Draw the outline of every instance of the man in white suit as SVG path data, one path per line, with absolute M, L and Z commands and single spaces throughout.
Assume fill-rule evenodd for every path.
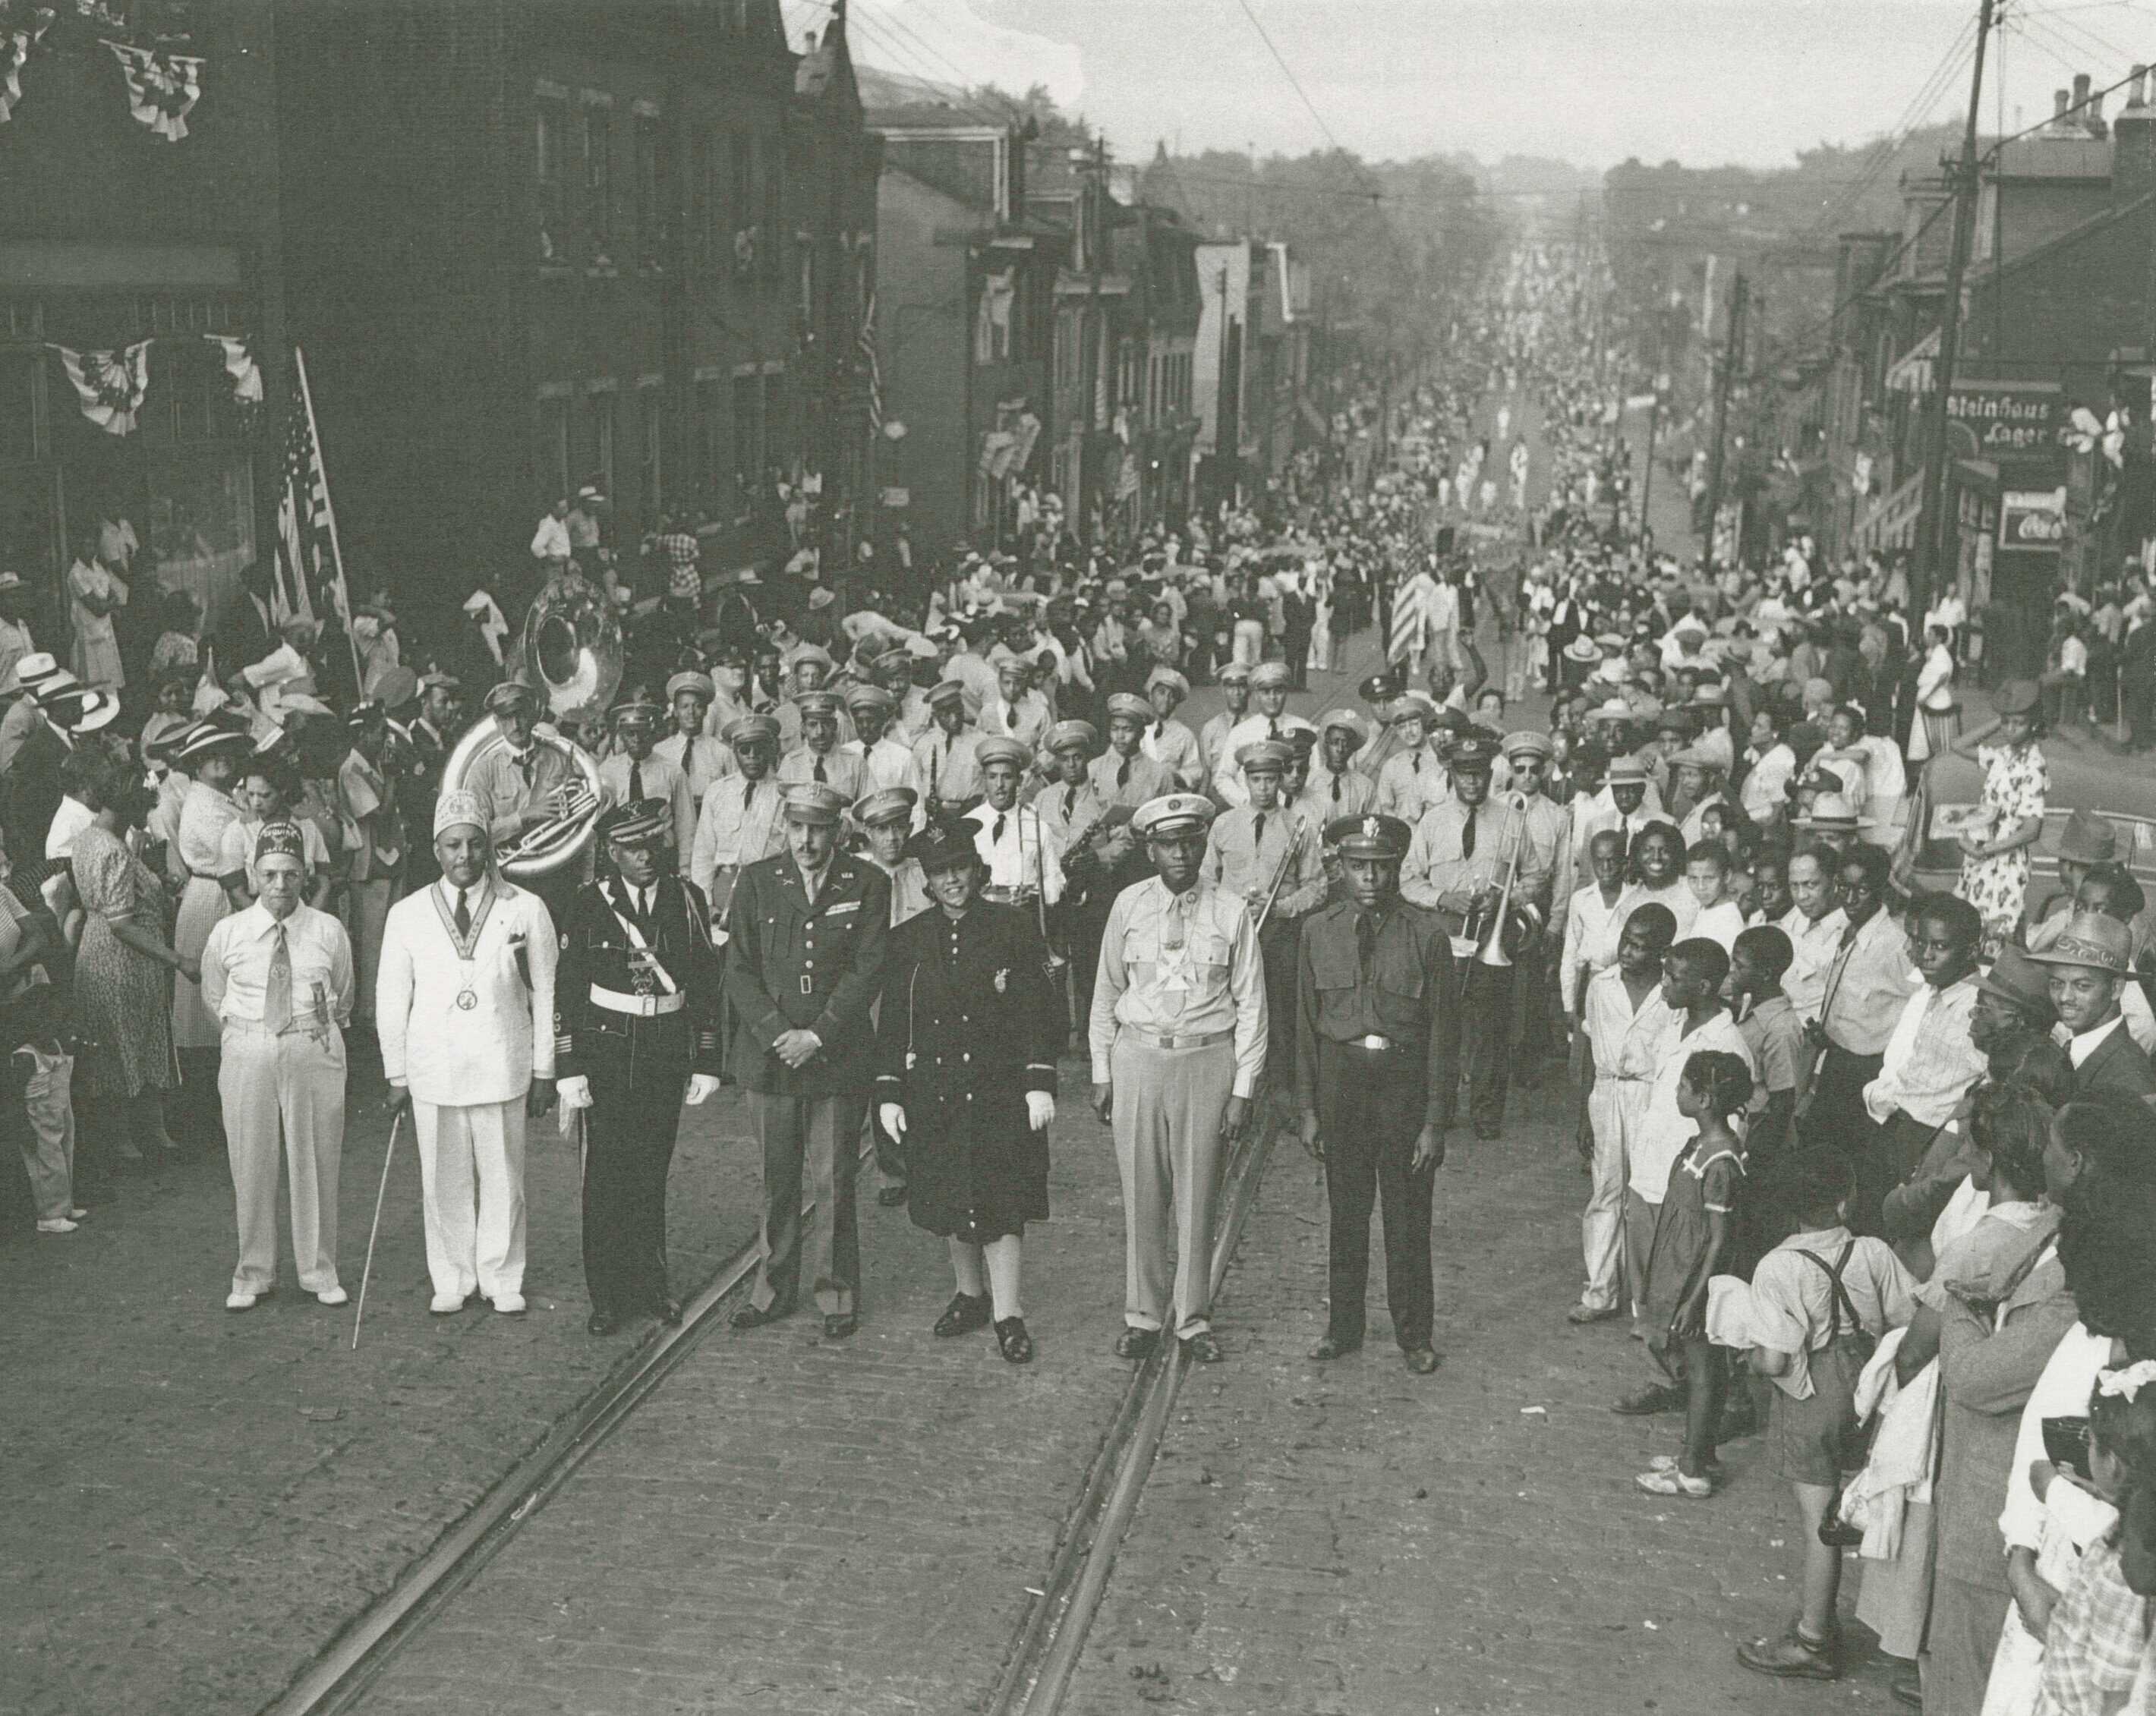
M 397 1102 L 410 1104 L 423 1176 L 425 1242 L 436 1315 L 461 1311 L 475 1289 L 501 1314 L 522 1314 L 526 1225 L 523 1187 L 526 1113 L 543 1113 L 551 1101 L 556 1049 L 552 1026 L 558 937 L 542 901 L 491 873 L 492 849 L 485 809 L 470 791 L 444 792 L 435 807 L 434 846 L 441 879 L 392 907 L 384 933 L 377 983 L 377 1022 L 385 1073 Z

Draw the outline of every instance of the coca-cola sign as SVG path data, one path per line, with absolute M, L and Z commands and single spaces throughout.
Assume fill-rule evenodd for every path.
M 2030 491 L 2004 491 L 1999 510 L 1999 547 L 2003 551 L 2058 552 L 2062 546 L 2065 535 L 2065 487 L 2051 489 Z

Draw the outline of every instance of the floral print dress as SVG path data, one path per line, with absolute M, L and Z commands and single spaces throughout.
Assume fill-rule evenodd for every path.
M 1981 804 L 1989 816 L 1993 838 L 2025 820 L 2043 817 L 2049 788 L 2047 764 L 2040 745 L 2033 740 L 2017 746 L 1987 745 L 1979 747 L 1979 758 L 1986 769 Z M 1958 893 L 1979 912 L 1984 925 L 1984 951 L 1989 956 L 2015 936 L 2023 912 L 2030 863 L 2028 846 L 1982 859 L 1964 855 Z

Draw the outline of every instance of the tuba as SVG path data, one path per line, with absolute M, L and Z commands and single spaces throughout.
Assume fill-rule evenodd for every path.
M 623 674 L 624 655 L 620 625 L 604 592 L 578 575 L 571 572 L 549 581 L 526 615 L 519 648 L 554 721 L 578 719 L 605 709 Z M 506 878 L 520 883 L 547 876 L 580 862 L 592 844 L 605 801 L 595 759 L 542 718 L 535 742 L 565 753 L 578 777 L 554 817 L 496 849 L 496 863 Z M 496 716 L 485 715 L 458 741 L 445 762 L 440 790 L 460 788 L 479 760 L 502 748 L 506 740 Z

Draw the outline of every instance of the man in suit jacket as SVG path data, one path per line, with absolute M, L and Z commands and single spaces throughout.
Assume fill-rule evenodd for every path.
M 761 1149 L 763 1202 L 758 1268 L 748 1303 L 732 1315 L 735 1328 L 755 1328 L 791 1314 L 805 1263 L 827 1337 L 838 1340 L 855 1332 L 859 1250 L 853 1199 L 856 1153 L 874 1072 L 870 1008 L 878 994 L 889 930 L 890 881 L 875 863 L 837 850 L 839 822 L 846 802 L 832 787 L 811 782 L 789 786 L 785 799 L 787 851 L 742 868 L 731 909 L 726 991 L 739 1024 L 733 1046 L 734 1073 L 747 1090 Z M 801 1208 L 805 1181 L 814 1206 L 804 1225 Z
M 392 906 L 384 928 L 375 1012 L 385 1075 L 400 1106 L 409 1102 L 422 1171 L 426 1247 L 436 1315 L 461 1311 L 475 1289 L 504 1314 L 522 1314 L 526 1229 L 523 1182 L 526 1114 L 551 1105 L 555 1066 L 554 995 L 558 943 L 553 925 L 540 899 L 492 873 L 487 811 L 469 790 L 444 791 L 435 804 L 434 846 L 442 878 Z
M 2050 996 L 2073 1069 L 2071 1096 L 2076 1100 L 2108 1095 L 2147 1101 L 2156 1099 L 2156 1068 L 2125 1028 L 2120 1001 L 2125 983 L 2132 981 L 2131 931 L 2126 925 L 2102 914 L 2076 911 L 2047 949 L 2030 957 L 2047 969 Z

